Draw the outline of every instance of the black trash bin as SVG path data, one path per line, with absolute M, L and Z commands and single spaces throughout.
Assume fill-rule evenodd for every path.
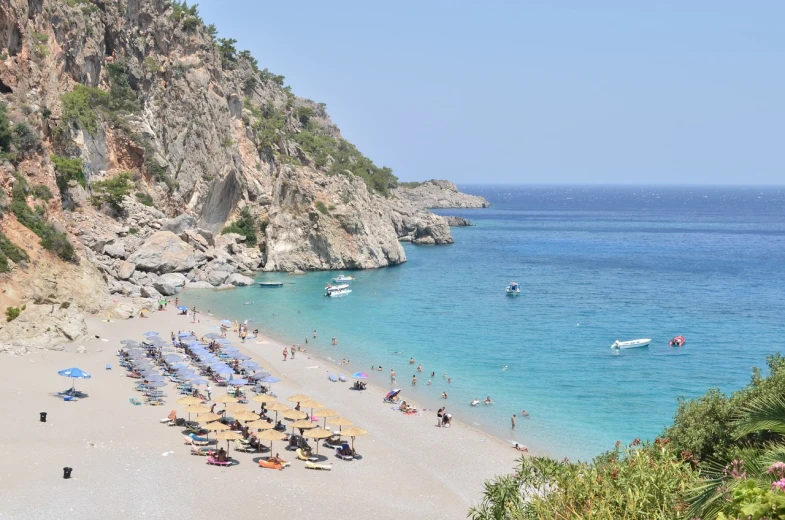
M 71 476 L 72 468 L 70 467 L 64 467 L 63 470 L 63 478 L 65 479 L 69 479 Z
M 46 422 L 47 414 L 46 412 L 40 412 L 40 422 Z

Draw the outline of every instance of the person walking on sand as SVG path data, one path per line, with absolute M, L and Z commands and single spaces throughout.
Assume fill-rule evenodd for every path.
M 437 412 L 437 426 L 440 427 L 442 426 L 442 420 L 444 412 L 446 408 L 442 406 Z
M 208 401 L 212 399 L 211 398 L 212 387 L 208 384 L 207 388 L 206 386 L 207 399 Z
M 288 356 L 288 349 L 284 347 L 283 352 L 283 361 L 286 361 Z
M 394 370 L 392 369 L 391 368 L 390 377 L 391 384 L 395 384 L 396 380 L 396 375 Z
M 516 423 L 516 416 L 514 413 L 511 418 L 511 428 L 514 429 L 515 429 Z
M 292 345 L 290 351 L 291 349 L 291 359 L 293 360 L 295 358 L 295 354 L 296 350 L 295 345 Z

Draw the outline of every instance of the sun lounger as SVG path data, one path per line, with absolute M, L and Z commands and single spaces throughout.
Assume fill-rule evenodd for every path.
M 227 467 L 232 465 L 232 461 L 231 459 L 226 461 L 219 461 L 215 458 L 211 456 L 208 455 L 207 460 L 207 464 L 211 465 L 222 466 Z
M 192 444 L 199 446 L 205 446 L 209 443 L 209 439 L 202 437 L 196 436 L 196 435 L 192 433 L 188 435 L 191 440 Z
M 139 406 L 142 404 L 141 401 L 135 398 L 129 398 L 129 402 L 135 406 Z
M 337 382 L 338 380 L 335 375 L 329 373 L 328 378 L 331 382 Z
M 298 448 L 296 451 L 297 457 L 299 460 L 308 461 L 312 461 L 319 460 L 315 457 L 311 457 L 307 456 L 305 451 L 302 450 L 304 449 Z
M 159 423 L 166 424 L 173 423 L 176 419 L 176 410 L 172 410 L 167 418 L 160 419 Z
M 336 448 L 335 453 L 337 457 L 343 460 L 354 460 L 354 457 L 350 455 L 343 454 L 341 448 Z
M 290 465 L 290 463 L 285 461 L 281 464 L 273 462 L 263 459 L 259 460 L 259 466 L 264 468 L 280 470 Z
M 191 445 L 191 447 L 190 451 L 191 455 L 202 456 L 206 456 L 210 453 L 210 449 L 208 448 L 201 448 L 194 445 Z
M 342 382 L 347 382 L 347 378 L 346 377 L 344 374 L 339 374 L 338 377 L 339 381 Z
M 105 370 L 111 370 L 112 368 L 111 364 L 106 364 L 105 366 Z
M 316 464 L 312 462 L 306 461 L 305 466 L 307 469 L 322 470 L 328 470 L 328 471 L 332 469 L 332 465 L 322 464 Z

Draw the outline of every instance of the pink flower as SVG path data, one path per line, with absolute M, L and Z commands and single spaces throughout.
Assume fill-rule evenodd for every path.
M 778 461 L 773 464 L 769 467 L 767 471 L 768 473 L 778 477 L 785 477 L 785 463 Z
M 774 490 L 785 491 L 785 478 L 781 478 L 781 479 L 772 483 L 771 489 Z

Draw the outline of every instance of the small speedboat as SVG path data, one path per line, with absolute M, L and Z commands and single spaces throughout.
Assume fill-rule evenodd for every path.
M 355 280 L 356 279 L 352 276 L 340 275 L 340 276 L 333 278 L 332 281 L 336 283 L 351 282 Z
M 686 342 L 686 340 L 683 336 L 679 335 L 671 339 L 669 343 L 670 346 L 682 347 Z
M 330 291 L 326 291 L 325 296 L 333 298 L 338 297 L 342 297 L 347 295 L 351 293 L 353 291 L 350 289 L 342 289 L 340 290 Z
M 480 402 L 479 400 L 475 398 L 475 399 L 470 402 L 470 405 L 473 406 L 477 406 Z
M 270 288 L 283 287 L 284 284 L 281 282 L 277 282 L 267 281 L 265 282 L 259 282 L 259 286 L 262 287 Z
M 506 291 L 507 295 L 512 295 L 510 296 L 519 295 L 521 294 L 520 286 L 521 285 L 516 282 L 509 282 L 511 283 L 507 286 Z
M 651 339 L 635 339 L 637 340 L 625 341 L 621 342 L 617 340 L 611 345 L 611 349 L 621 349 L 640 348 L 649 346 Z
M 348 284 L 341 284 L 333 285 L 328 283 L 326 287 L 325 286 L 325 290 L 329 292 L 332 291 L 347 289 L 350 287 Z

